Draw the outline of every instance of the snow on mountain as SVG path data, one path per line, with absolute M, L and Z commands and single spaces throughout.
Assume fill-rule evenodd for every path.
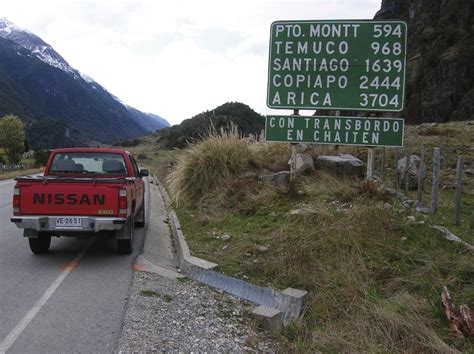
M 50 66 L 55 67 L 69 74 L 75 80 L 82 80 L 89 86 L 99 94 L 107 95 L 117 102 L 124 106 L 129 112 L 132 118 L 140 125 L 149 131 L 154 131 L 170 124 L 159 116 L 157 120 L 154 115 L 147 114 L 137 110 L 127 105 L 117 97 L 111 94 L 102 86 L 86 74 L 82 73 L 70 66 L 66 60 L 47 43 L 42 40 L 41 38 L 30 32 L 17 26 L 5 18 L 0 18 L 0 37 L 12 41 L 17 45 L 29 51 L 30 55 L 39 59 Z M 22 55 L 18 50 L 17 54 Z
M 93 83 L 96 81 L 93 79 L 89 76 L 81 72 L 79 72 L 81 77 L 87 82 L 89 83 Z
M 71 67 L 64 58 L 49 45 L 40 38 L 34 34 L 17 26 L 5 18 L 0 18 L 0 37 L 13 41 L 22 47 L 28 50 L 36 57 L 46 63 L 54 67 L 56 67 L 74 76 L 78 76 L 78 72 Z
M 60 69 L 68 73 L 77 81 L 80 77 L 94 89 L 99 87 L 106 91 L 108 91 L 89 76 L 71 67 L 66 60 L 49 45 L 36 35 L 26 30 L 19 27 L 3 17 L 4 18 L 0 18 L 0 37 L 11 40 L 26 49 L 30 51 L 32 55 L 49 65 Z M 112 97 L 121 104 L 125 104 L 120 99 L 115 96 Z
M 9 34 L 14 30 L 18 31 L 22 31 L 21 29 L 12 23 L 7 20 L 7 19 L 3 17 L 1 18 L 0 19 L 0 32 L 4 32 L 6 36 L 7 35 Z

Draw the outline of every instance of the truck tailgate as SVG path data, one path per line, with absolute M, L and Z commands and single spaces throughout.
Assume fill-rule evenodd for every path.
M 113 216 L 118 215 L 119 203 L 119 188 L 123 185 L 115 183 L 71 183 L 56 181 L 46 183 L 36 182 L 19 182 L 18 186 L 20 189 L 20 211 L 22 215 L 92 215 Z

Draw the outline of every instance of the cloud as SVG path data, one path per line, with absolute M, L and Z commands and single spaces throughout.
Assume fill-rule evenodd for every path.
M 212 109 L 227 101 L 242 101 L 261 113 L 272 112 L 266 107 L 267 65 L 269 31 L 270 25 L 274 20 L 315 19 L 372 18 L 380 5 L 380 0 L 298 0 L 275 1 L 263 0 L 219 1 L 209 0 L 192 1 L 114 0 L 38 1 L 17 0 L 0 4 L 0 13 L 21 27 L 29 29 L 51 45 L 74 67 L 90 76 L 123 101 L 141 110 L 161 115 L 174 124 L 205 110 Z

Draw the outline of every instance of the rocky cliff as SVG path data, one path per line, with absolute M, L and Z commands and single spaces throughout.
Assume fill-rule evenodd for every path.
M 404 115 L 408 123 L 435 122 L 444 122 L 452 120 L 461 120 L 474 119 L 474 1 L 470 0 L 383 0 L 380 11 L 375 15 L 375 19 L 400 19 L 406 21 L 408 25 L 407 88 L 407 100 Z

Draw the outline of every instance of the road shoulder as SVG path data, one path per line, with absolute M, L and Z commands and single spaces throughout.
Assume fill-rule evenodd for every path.
M 254 305 L 190 280 L 179 273 L 171 240 L 168 215 L 164 202 L 155 183 L 151 182 L 149 186 L 149 220 L 145 237 L 143 253 L 137 259 L 133 267 L 134 271 L 130 295 L 117 350 L 121 352 L 176 351 L 182 352 L 195 351 L 255 351 L 274 352 L 275 344 L 250 320 L 250 314 Z

